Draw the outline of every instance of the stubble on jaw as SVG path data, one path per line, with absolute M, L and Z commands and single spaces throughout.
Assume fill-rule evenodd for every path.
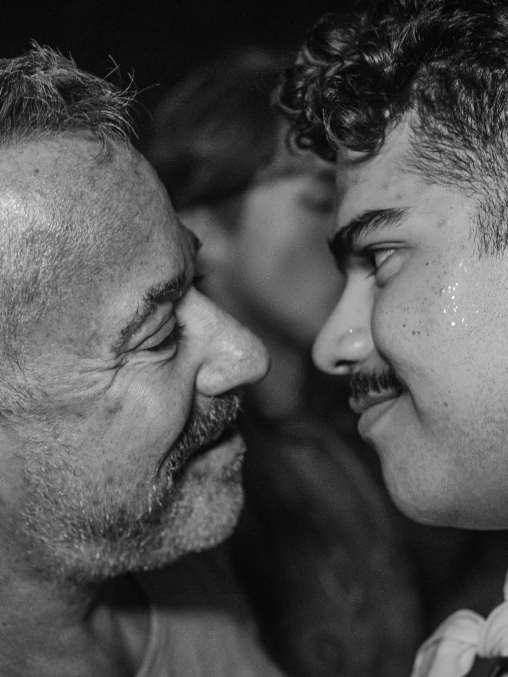
M 97 582 L 131 571 L 152 569 L 166 565 L 187 552 L 212 547 L 230 534 L 236 523 L 243 503 L 243 492 L 241 486 L 241 458 L 235 458 L 231 464 L 214 473 L 201 471 L 189 457 L 215 434 L 231 426 L 240 407 L 239 395 L 227 395 L 210 399 L 205 408 L 193 412 L 184 430 L 173 446 L 167 463 L 149 479 L 140 481 L 126 490 L 120 485 L 113 488 L 94 484 L 70 453 L 45 439 L 31 439 L 25 465 L 26 498 L 20 517 L 20 534 L 28 545 L 28 560 L 41 578 L 79 586 Z

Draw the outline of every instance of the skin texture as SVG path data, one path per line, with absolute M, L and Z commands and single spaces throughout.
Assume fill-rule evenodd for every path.
M 339 303 L 322 330 L 313 348 L 316 365 L 333 374 L 350 375 L 392 368 L 403 391 L 385 390 L 377 401 L 360 394 L 352 405 L 363 412 L 359 420 L 359 432 L 380 454 L 385 480 L 395 501 L 408 516 L 427 523 L 483 529 L 506 528 L 508 510 L 506 456 L 508 449 L 508 407 L 506 341 L 508 329 L 508 267 L 505 254 L 493 257 L 478 254 L 473 221 L 476 206 L 473 200 L 460 192 L 427 182 L 409 166 L 410 123 L 403 120 L 388 136 L 378 156 L 360 163 L 342 157 L 337 170 L 338 207 L 335 232 L 343 230 L 348 222 L 366 210 L 401 208 L 406 211 L 399 223 L 377 228 L 361 236 L 348 257 L 337 251 L 345 272 L 345 288 Z
M 0 428 L 0 541 L 2 545 L 2 635 L 0 639 L 2 666 L 10 666 L 12 674 L 124 674 L 83 627 L 93 596 L 90 583 L 133 569 L 159 567 L 186 552 L 215 544 L 231 532 L 242 504 L 240 469 L 244 446 L 236 432 L 220 438 L 209 450 L 188 460 L 168 456 L 191 419 L 205 429 L 190 435 L 191 449 L 222 428 L 206 428 L 211 418 L 224 419 L 223 395 L 261 377 L 267 370 L 267 354 L 260 341 L 193 288 L 194 238 L 177 220 L 164 190 L 146 161 L 131 149 L 111 145 L 105 156 L 97 143 L 78 137 L 52 139 L 5 151 L 0 162 L 2 218 L 18 229 L 26 228 L 31 243 L 53 261 L 45 280 L 44 312 L 25 331 L 25 377 L 33 392 L 29 411 L 2 417 Z M 149 288 L 175 278 L 180 277 L 180 290 L 160 304 L 127 338 L 124 330 L 139 314 L 141 300 Z M 181 337 L 159 346 L 174 331 L 177 321 L 184 326 Z

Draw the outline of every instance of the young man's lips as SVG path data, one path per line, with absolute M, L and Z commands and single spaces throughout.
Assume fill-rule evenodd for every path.
M 400 395 L 400 392 L 393 390 L 380 392 L 382 393 L 375 392 L 356 398 L 350 397 L 349 404 L 354 413 L 358 414 L 362 414 L 371 407 L 396 398 Z

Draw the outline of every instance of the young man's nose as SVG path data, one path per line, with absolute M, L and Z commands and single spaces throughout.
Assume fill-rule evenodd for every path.
M 257 382 L 267 373 L 269 366 L 269 356 L 266 348 L 259 338 L 220 308 L 212 301 L 195 290 L 191 290 L 185 314 L 192 313 L 193 332 L 199 344 L 200 356 L 200 363 L 196 378 L 196 388 L 199 393 L 210 396 L 218 395 L 239 387 Z M 186 319 L 182 319 L 187 326 Z
M 370 324 L 371 312 L 371 306 L 367 299 L 352 293 L 346 288 L 339 302 L 318 335 L 313 347 L 313 359 L 317 367 L 326 372 L 337 375 L 348 375 L 354 371 L 355 367 L 367 360 L 374 350 Z

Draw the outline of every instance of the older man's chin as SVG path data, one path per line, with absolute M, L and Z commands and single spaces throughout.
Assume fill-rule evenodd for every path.
M 181 542 L 186 551 L 197 550 L 214 546 L 229 536 L 236 525 L 243 505 L 242 466 L 245 453 L 245 443 L 239 432 L 234 432 L 204 453 L 197 455 L 188 461 L 182 473 L 180 495 L 177 499 L 180 515 L 180 533 L 187 543 Z M 187 518 L 183 517 L 182 509 L 187 512 Z
M 172 507 L 162 518 L 159 527 L 158 547 L 145 553 L 143 569 L 158 568 L 169 564 L 185 554 L 210 548 L 218 544 L 230 536 L 238 521 L 243 505 L 242 466 L 246 449 L 244 440 L 238 431 L 230 431 L 215 444 L 209 446 L 202 453 L 198 452 L 187 461 L 174 481 Z M 147 542 L 151 540 L 148 535 Z
M 170 502 L 156 514 L 148 513 L 136 520 L 132 511 L 121 517 L 116 509 L 98 521 L 89 521 L 89 515 L 75 515 L 76 506 L 73 502 L 63 506 L 61 501 L 45 500 L 38 493 L 34 496 L 31 513 L 27 518 L 24 530 L 30 539 L 33 564 L 42 576 L 52 580 L 79 585 L 97 582 L 131 571 L 148 570 L 166 566 L 187 553 L 213 547 L 229 536 L 236 525 L 243 505 L 243 492 L 241 478 L 242 463 L 245 452 L 245 443 L 237 431 L 231 431 L 201 453 L 198 452 L 185 463 L 173 485 Z
M 231 535 L 238 521 L 243 505 L 243 494 L 241 471 L 245 447 L 242 439 L 240 435 L 234 444 L 222 444 L 189 461 L 182 474 L 181 491 L 175 497 L 170 525 L 166 528 L 167 547 L 166 554 L 159 552 L 159 566 L 169 564 L 185 554 L 214 547 Z
M 243 505 L 242 467 L 246 449 L 244 439 L 237 430 L 230 430 L 215 443 L 188 459 L 175 482 L 172 506 L 172 510 L 167 513 L 162 525 L 162 547 L 160 552 L 154 554 L 152 561 L 154 568 L 169 564 L 185 554 L 210 548 L 218 544 L 231 535 L 238 521 Z

